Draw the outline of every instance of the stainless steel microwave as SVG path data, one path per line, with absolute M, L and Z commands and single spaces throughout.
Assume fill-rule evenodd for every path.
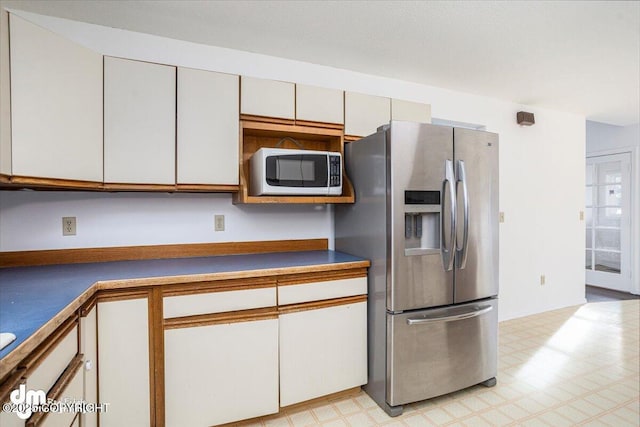
M 274 148 L 261 148 L 254 153 L 250 159 L 250 173 L 251 177 L 250 194 L 255 196 L 260 195 L 342 195 L 342 156 L 340 152 L 335 152 Z

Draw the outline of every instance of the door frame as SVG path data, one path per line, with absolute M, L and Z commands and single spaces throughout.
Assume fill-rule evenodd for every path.
M 640 295 L 640 221 L 635 220 L 640 212 L 640 170 L 640 147 L 630 146 L 621 146 L 621 147 L 603 150 L 589 151 L 585 153 L 585 165 L 588 158 L 592 157 L 612 155 L 629 153 L 631 158 L 630 165 L 630 213 L 630 228 L 631 232 L 630 257 L 629 265 L 631 278 L 631 285 L 630 290 L 632 294 Z

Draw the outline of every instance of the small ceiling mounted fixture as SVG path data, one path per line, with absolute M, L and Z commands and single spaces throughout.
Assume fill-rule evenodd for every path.
M 527 112 L 521 111 L 517 113 L 517 123 L 522 126 L 530 126 L 534 124 L 535 124 L 534 114 Z

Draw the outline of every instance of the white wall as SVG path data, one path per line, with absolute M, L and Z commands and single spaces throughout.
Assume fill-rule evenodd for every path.
M 433 118 L 484 125 L 487 130 L 500 134 L 500 203 L 506 219 L 500 230 L 500 293 L 501 301 L 500 316 L 501 320 L 584 302 L 584 223 L 579 220 L 579 211 L 584 209 L 584 193 L 585 121 L 583 116 L 520 105 L 509 102 L 391 79 L 295 61 L 221 48 L 206 46 L 110 28 L 19 12 L 24 18 L 49 28 L 104 54 L 143 60 L 342 89 L 432 104 Z M 333 237 L 331 210 L 317 211 L 312 207 L 253 206 L 239 207 L 230 205 L 228 196 L 199 196 L 152 194 L 21 193 L 4 193 L 0 199 L 0 251 L 24 249 L 167 243 L 181 241 L 253 240 L 271 238 Z M 83 209 L 78 216 L 78 237 L 73 245 L 59 236 L 61 215 L 75 215 L 74 210 Z M 231 227 L 225 235 L 211 234 L 212 215 L 217 212 L 227 213 Z M 516 112 L 522 109 L 536 113 L 536 126 L 520 127 L 515 122 Z M 541 274 L 546 274 L 546 286 L 539 286 Z M 244 233 L 244 226 L 254 231 Z M 36 229 L 33 220 L 41 224 Z
M 622 127 L 595 122 L 586 121 L 586 149 L 587 155 L 604 154 L 611 154 L 623 152 L 630 152 L 632 157 L 632 191 L 631 202 L 633 207 L 632 236 L 631 260 L 632 264 L 632 293 L 640 294 L 640 124 Z

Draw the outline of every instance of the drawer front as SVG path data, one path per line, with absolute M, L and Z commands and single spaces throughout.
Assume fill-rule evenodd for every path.
M 497 332 L 498 302 L 496 298 L 452 307 L 409 312 L 393 315 L 387 313 L 388 353 L 387 359 L 390 366 L 390 376 L 387 381 L 387 399 L 390 405 L 395 406 L 431 398 L 472 386 L 497 375 Z
M 83 397 L 83 370 L 81 367 L 76 373 L 71 381 L 67 386 L 60 397 L 57 400 L 64 403 L 67 398 L 69 402 L 76 401 L 80 401 Z M 41 425 L 44 427 L 68 427 L 74 422 L 74 418 L 80 419 L 79 414 L 72 412 L 67 412 L 65 413 L 49 413 L 44 419 Z
M 73 358 L 78 352 L 78 329 L 75 325 L 46 357 L 44 361 L 27 377 L 27 389 L 48 391 L 53 385 L 66 368 Z
M 164 318 L 168 318 L 188 316 L 259 308 L 276 306 L 276 287 L 264 288 L 205 293 L 165 297 L 163 300 L 163 306 Z
M 307 283 L 295 285 L 286 285 L 278 287 L 278 301 L 279 305 L 283 305 L 337 298 L 367 294 L 367 277 L 357 277 L 353 278 Z

